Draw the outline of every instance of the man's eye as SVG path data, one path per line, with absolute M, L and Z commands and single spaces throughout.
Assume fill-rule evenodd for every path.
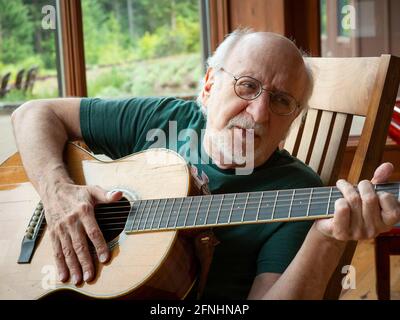
M 291 103 L 290 99 L 287 97 L 283 95 L 279 94 L 275 94 L 273 97 L 274 102 L 285 106 L 289 106 Z
M 255 90 L 257 89 L 257 85 L 255 83 L 246 81 L 247 82 L 243 82 L 239 85 L 247 89 Z

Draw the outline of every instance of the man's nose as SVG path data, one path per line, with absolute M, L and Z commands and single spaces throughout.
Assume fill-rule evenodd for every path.
M 247 113 L 248 113 L 252 116 L 253 120 L 257 123 L 262 123 L 268 121 L 268 120 L 270 116 L 270 98 L 268 92 L 262 91 L 262 93 L 256 99 L 252 100 L 250 100 L 248 105 L 246 109 Z

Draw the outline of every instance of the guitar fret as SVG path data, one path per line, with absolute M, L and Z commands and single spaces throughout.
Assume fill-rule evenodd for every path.
M 189 216 L 189 211 L 191 207 L 191 205 L 193 201 L 193 197 L 190 198 L 190 204 L 189 202 L 188 208 L 184 222 L 184 226 L 186 226 L 187 222 L 188 214 Z
M 165 210 L 168 199 L 165 199 L 164 205 L 162 210 L 160 218 L 157 229 L 159 229 L 161 224 L 161 223 Z
M 293 202 L 296 190 L 294 189 L 291 200 L 289 209 L 288 218 L 291 218 L 291 214 L 292 210 Z
M 256 221 L 260 220 L 259 219 L 259 214 L 261 206 L 262 201 L 264 194 L 264 192 L 261 192 L 261 195 L 259 203 L 257 210 L 256 217 Z
M 139 229 L 139 228 L 143 214 L 143 213 L 145 210 L 147 201 L 145 201 L 145 204 L 143 209 L 139 218 L 138 223 L 136 230 L 137 232 Z
M 143 225 L 143 230 L 145 230 L 145 227 L 146 225 L 150 214 L 151 208 L 153 204 L 154 200 L 152 199 L 150 203 L 150 207 L 149 207 L 147 215 L 145 221 Z
M 329 213 L 329 209 L 332 195 L 333 187 L 331 187 L 330 190 L 328 200 L 326 212 L 326 215 L 330 214 Z
M 234 199 L 233 197 L 232 205 L 230 211 L 229 217 L 228 219 L 228 223 L 231 223 L 232 212 L 234 207 L 234 205 L 236 198 L 236 196 L 238 195 L 234 194 Z
M 153 226 L 155 218 L 157 214 L 157 212 L 161 199 L 158 199 L 157 205 L 153 216 L 152 221 L 150 225 L 150 229 L 153 229 Z
M 193 225 L 196 225 L 196 223 L 198 216 L 199 211 L 201 203 L 202 203 L 203 197 L 200 197 L 200 198 L 196 212 L 194 220 Z
M 209 213 L 211 205 L 213 199 L 213 195 L 211 195 L 210 200 L 206 214 L 204 221 L 204 225 L 205 225 L 207 224 L 207 220 Z
M 216 223 L 218 223 L 219 216 L 221 211 L 222 204 L 224 199 L 224 194 L 222 194 L 221 200 L 217 215 L 216 219 Z
M 308 204 L 306 216 L 309 217 L 310 209 L 312 198 L 313 190 L 315 189 L 311 188 L 311 190 Z
M 177 223 L 179 215 L 181 211 L 182 205 L 184 201 L 185 198 L 182 198 L 182 200 L 178 209 L 176 218 L 174 226 L 175 229 L 177 227 Z
M 246 209 L 249 197 L 249 193 L 247 193 L 247 195 L 243 210 L 241 221 L 242 223 L 244 220 L 245 211 Z
M 275 219 L 274 218 L 274 216 L 276 208 L 277 201 L 279 193 L 279 190 L 278 190 L 275 197 L 274 205 L 271 217 L 270 221 L 271 220 Z
M 168 228 L 169 220 L 170 220 L 173 209 L 174 203 L 175 205 L 175 200 L 177 199 L 173 198 L 173 202 L 171 206 L 171 208 L 169 214 L 169 218 L 168 216 L 167 222 L 165 228 Z
M 132 221 L 131 225 L 129 229 L 130 230 L 132 231 L 133 229 L 134 222 L 136 219 L 136 217 L 138 213 L 140 207 L 142 203 L 142 201 L 139 201 L 139 205 L 133 218 Z

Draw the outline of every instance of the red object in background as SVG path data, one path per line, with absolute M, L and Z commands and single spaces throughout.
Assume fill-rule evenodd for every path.
M 388 134 L 396 143 L 400 145 L 400 99 L 398 99 L 394 108 L 394 110 Z

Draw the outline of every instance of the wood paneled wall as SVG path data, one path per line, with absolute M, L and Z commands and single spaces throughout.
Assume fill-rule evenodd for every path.
M 239 27 L 250 27 L 257 31 L 266 31 L 275 32 L 286 36 L 294 40 L 301 49 L 313 56 L 320 56 L 320 19 L 319 0 L 248 0 L 244 1 L 240 0 L 210 0 L 211 50 L 214 51 L 217 46 L 223 39 L 226 34 Z

